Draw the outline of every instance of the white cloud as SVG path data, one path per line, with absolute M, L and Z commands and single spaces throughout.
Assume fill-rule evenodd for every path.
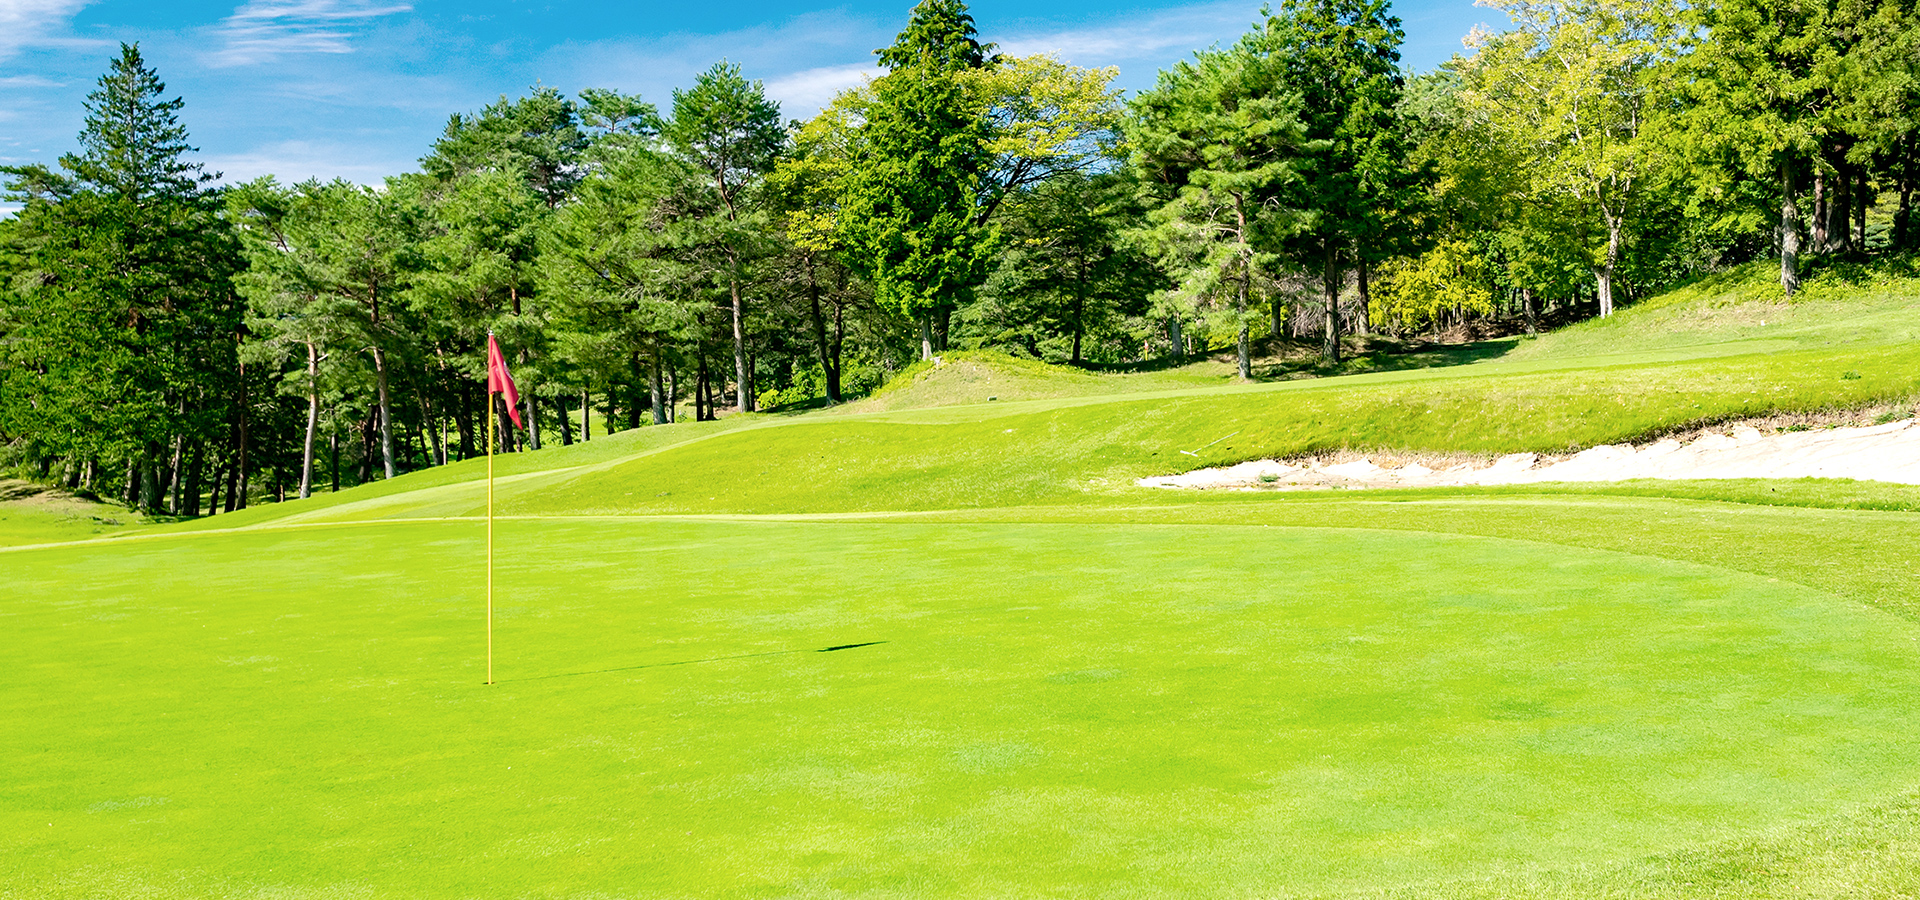
M 366 185 L 380 185 L 386 176 L 410 170 L 415 162 L 409 158 L 387 158 L 370 155 L 365 145 L 325 144 L 300 140 L 290 140 L 258 147 L 242 153 L 208 156 L 202 160 L 207 171 L 222 173 L 224 183 L 236 184 L 264 175 L 274 175 L 282 184 L 291 184 L 315 178 L 325 181 L 339 178 Z
M 768 80 L 765 84 L 765 95 L 779 103 L 788 117 L 803 117 L 823 108 L 840 92 L 859 85 L 885 72 L 873 63 L 855 63 L 851 64 L 812 68 Z
M 34 75 L 18 76 L 0 77 L 0 89 L 11 88 L 48 88 L 64 86 L 62 82 L 57 81 Z
M 857 84 L 872 68 L 872 50 L 890 42 L 893 32 L 878 21 L 831 10 L 798 15 L 786 21 L 715 34 L 675 34 L 657 38 L 563 43 L 548 50 L 540 64 L 548 81 L 615 88 L 640 92 L 645 99 L 666 109 L 673 87 L 687 87 L 696 75 L 723 59 L 739 65 L 746 78 L 764 80 L 768 96 L 781 102 L 785 117 L 809 117 L 839 89 Z
M 351 53 L 355 29 L 380 18 L 410 11 L 411 4 L 376 4 L 365 0 L 250 0 L 212 30 L 223 45 L 209 56 L 210 63 L 217 67 L 243 66 L 271 61 L 288 54 Z
M 93 47 L 105 42 L 72 37 L 67 28 L 69 20 L 92 0 L 0 0 L 0 59 L 6 59 L 27 48 L 40 46 Z
M 1248 29 L 1256 15 L 1242 2 L 1224 2 L 1155 11 L 1095 28 L 1070 29 L 1001 39 L 999 52 L 1015 56 L 1054 54 L 1075 65 L 1089 67 L 1180 58 L 1193 51 L 1233 39 Z

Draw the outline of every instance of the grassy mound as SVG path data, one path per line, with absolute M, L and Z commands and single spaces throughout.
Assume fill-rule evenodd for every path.
M 147 523 L 145 516 L 120 506 L 80 497 L 64 491 L 17 480 L 0 479 L 0 547 L 62 542 L 104 537 L 129 531 Z

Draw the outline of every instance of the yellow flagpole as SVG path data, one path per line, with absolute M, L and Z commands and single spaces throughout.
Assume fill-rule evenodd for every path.
M 487 470 L 488 476 L 487 497 L 486 548 L 486 602 L 487 684 L 493 684 L 493 608 L 494 462 L 493 458 L 496 426 L 496 416 L 493 402 L 494 394 L 489 384 L 487 417 L 488 425 L 487 454 Z

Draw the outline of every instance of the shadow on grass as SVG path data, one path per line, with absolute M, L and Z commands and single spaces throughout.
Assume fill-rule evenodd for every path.
M 873 646 L 889 642 L 883 640 L 830 646 L 823 648 L 800 648 L 690 660 L 644 664 L 578 672 L 561 673 L 517 679 L 512 681 L 529 681 L 612 673 L 658 668 L 702 664 L 724 661 L 811 652 L 826 653 Z
M 1518 336 L 1506 336 L 1463 343 L 1405 341 L 1383 337 L 1358 339 L 1358 346 L 1348 350 L 1348 356 L 1338 363 L 1329 363 L 1319 356 L 1319 346 L 1290 342 L 1253 369 L 1254 381 L 1278 381 L 1459 366 L 1496 360 L 1512 352 L 1525 339 Z

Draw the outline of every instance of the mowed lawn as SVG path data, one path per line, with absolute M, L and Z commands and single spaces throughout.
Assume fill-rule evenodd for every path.
M 1712 880 L 1733 848 L 1771 834 L 1841 833 L 1920 783 L 1920 623 L 1847 594 L 1680 559 L 1505 538 L 1399 530 L 1299 526 L 1204 504 L 1188 510 L 1076 511 L 1084 521 L 565 519 L 501 522 L 496 686 L 482 685 L 481 525 L 473 520 L 321 526 L 0 552 L 9 580 L 0 733 L 0 897 L 1241 897 L 1405 890 L 1452 897 L 1502 883 L 1501 895 L 1595 896 L 1632 887 L 1644 859 L 1708 852 L 1687 874 Z M 1659 501 L 1605 498 L 1615 516 L 1646 502 L 1644 531 L 1668 530 Z M 1492 515 L 1524 523 L 1530 498 L 1482 498 Z M 1867 567 L 1888 565 L 1885 535 L 1856 544 Z M 1857 876 L 1851 887 L 1899 884 L 1897 869 Z M 1311 507 L 1329 523 L 1352 519 L 1329 501 Z M 1563 892 L 1567 871 L 1599 879 Z

